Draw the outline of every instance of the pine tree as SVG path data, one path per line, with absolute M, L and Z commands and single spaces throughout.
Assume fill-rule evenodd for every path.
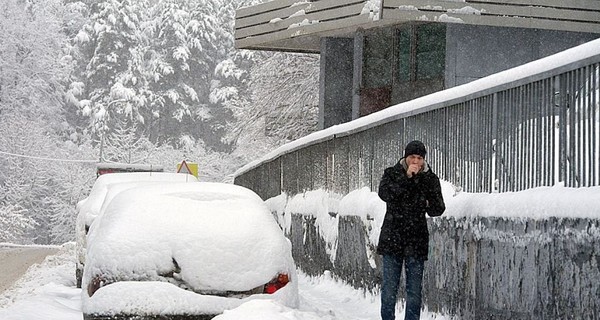
M 7 204 L 0 200 L 0 242 L 6 242 L 21 243 L 25 242 L 24 235 L 35 227 L 35 222 L 26 216 L 27 210 L 19 206 L 20 205 Z M 0 191 L 4 191 L 2 187 L 0 185 Z
M 153 117 L 151 141 L 166 142 L 169 136 L 176 139 L 181 136 L 188 135 L 196 139 L 200 138 L 212 146 L 220 142 L 220 138 L 214 136 L 227 120 L 222 109 L 211 106 L 207 97 L 209 92 L 215 66 L 226 54 L 227 50 L 233 46 L 231 30 L 223 28 L 223 23 L 215 13 L 222 11 L 222 4 L 219 0 L 207 1 L 197 0 L 192 1 L 170 0 L 160 2 L 153 8 L 146 30 L 153 42 L 151 54 L 153 68 L 155 75 L 150 89 L 155 95 L 149 111 Z
M 123 163 L 144 163 L 153 151 L 154 147 L 152 143 L 145 137 L 139 135 L 136 123 L 130 120 L 124 119 L 119 119 L 115 127 L 107 137 L 105 142 L 103 158 L 106 160 Z
M 136 61 L 140 39 L 144 35 L 140 32 L 141 14 L 145 11 L 144 1 L 121 0 L 108 0 L 90 3 L 88 7 L 90 16 L 88 21 L 77 34 L 75 38 L 77 48 L 80 75 L 78 80 L 72 82 L 68 95 L 73 103 L 79 107 L 82 114 L 90 118 L 90 130 L 100 135 L 111 127 L 111 121 L 120 117 L 132 117 L 139 121 L 144 122 L 139 110 L 146 105 L 147 93 L 139 76 L 139 72 L 130 61 Z
M 204 140 L 210 147 L 221 147 L 220 137 L 230 116 L 230 112 L 219 105 L 211 105 L 208 98 L 216 64 L 224 58 L 233 46 L 233 18 L 231 7 L 220 0 L 195 0 L 135 1 L 99 0 L 86 1 L 89 13 L 89 20 L 74 38 L 78 64 L 78 73 L 72 82 L 67 97 L 78 109 L 81 115 L 90 119 L 89 129 L 98 137 L 115 125 L 117 118 L 131 117 L 135 120 L 154 143 L 175 143 L 180 136 L 187 135 Z

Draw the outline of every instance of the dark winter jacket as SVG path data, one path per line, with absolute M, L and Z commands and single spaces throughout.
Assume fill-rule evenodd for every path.
M 386 169 L 380 183 L 378 194 L 381 199 L 386 202 L 387 208 L 380 236 L 377 251 L 380 255 L 386 254 L 402 256 L 412 256 L 426 260 L 428 255 L 429 234 L 425 214 L 434 217 L 442 215 L 445 209 L 439 179 L 432 171 L 426 162 L 422 171 L 410 178 L 407 175 L 405 162 L 403 157 L 395 166 Z

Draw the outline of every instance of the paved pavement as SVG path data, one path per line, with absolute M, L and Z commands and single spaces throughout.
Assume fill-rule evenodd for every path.
M 4 292 L 7 289 L 16 281 L 22 277 L 31 265 L 42 262 L 46 256 L 57 253 L 58 248 L 48 247 L 26 246 L 0 246 L 0 293 Z

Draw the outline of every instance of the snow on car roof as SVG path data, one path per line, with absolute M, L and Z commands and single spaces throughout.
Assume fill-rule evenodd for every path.
M 98 214 L 104 202 L 109 186 L 119 183 L 144 182 L 152 181 L 161 182 L 198 182 L 197 178 L 189 174 L 157 172 L 133 172 L 131 173 L 114 173 L 102 175 L 98 177 L 91 190 L 89 196 L 78 203 L 77 207 L 79 214 L 85 215 L 85 224 L 90 225 Z
M 237 291 L 248 290 L 270 281 L 277 273 L 293 270 L 289 244 L 275 220 L 259 196 L 248 189 L 239 186 L 217 183 L 199 182 L 197 183 L 142 186 L 126 190 L 115 196 L 88 236 L 88 254 L 84 279 L 99 274 L 109 274 L 122 280 L 131 279 L 132 274 L 153 277 L 174 271 L 174 260 L 181 269 L 181 279 L 194 290 L 220 290 L 224 288 Z

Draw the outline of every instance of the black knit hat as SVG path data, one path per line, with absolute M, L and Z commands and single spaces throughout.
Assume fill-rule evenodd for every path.
M 405 148 L 404 154 L 404 158 L 405 158 L 410 155 L 419 155 L 425 158 L 427 152 L 426 151 L 425 146 L 421 141 L 415 140 L 407 144 Z

